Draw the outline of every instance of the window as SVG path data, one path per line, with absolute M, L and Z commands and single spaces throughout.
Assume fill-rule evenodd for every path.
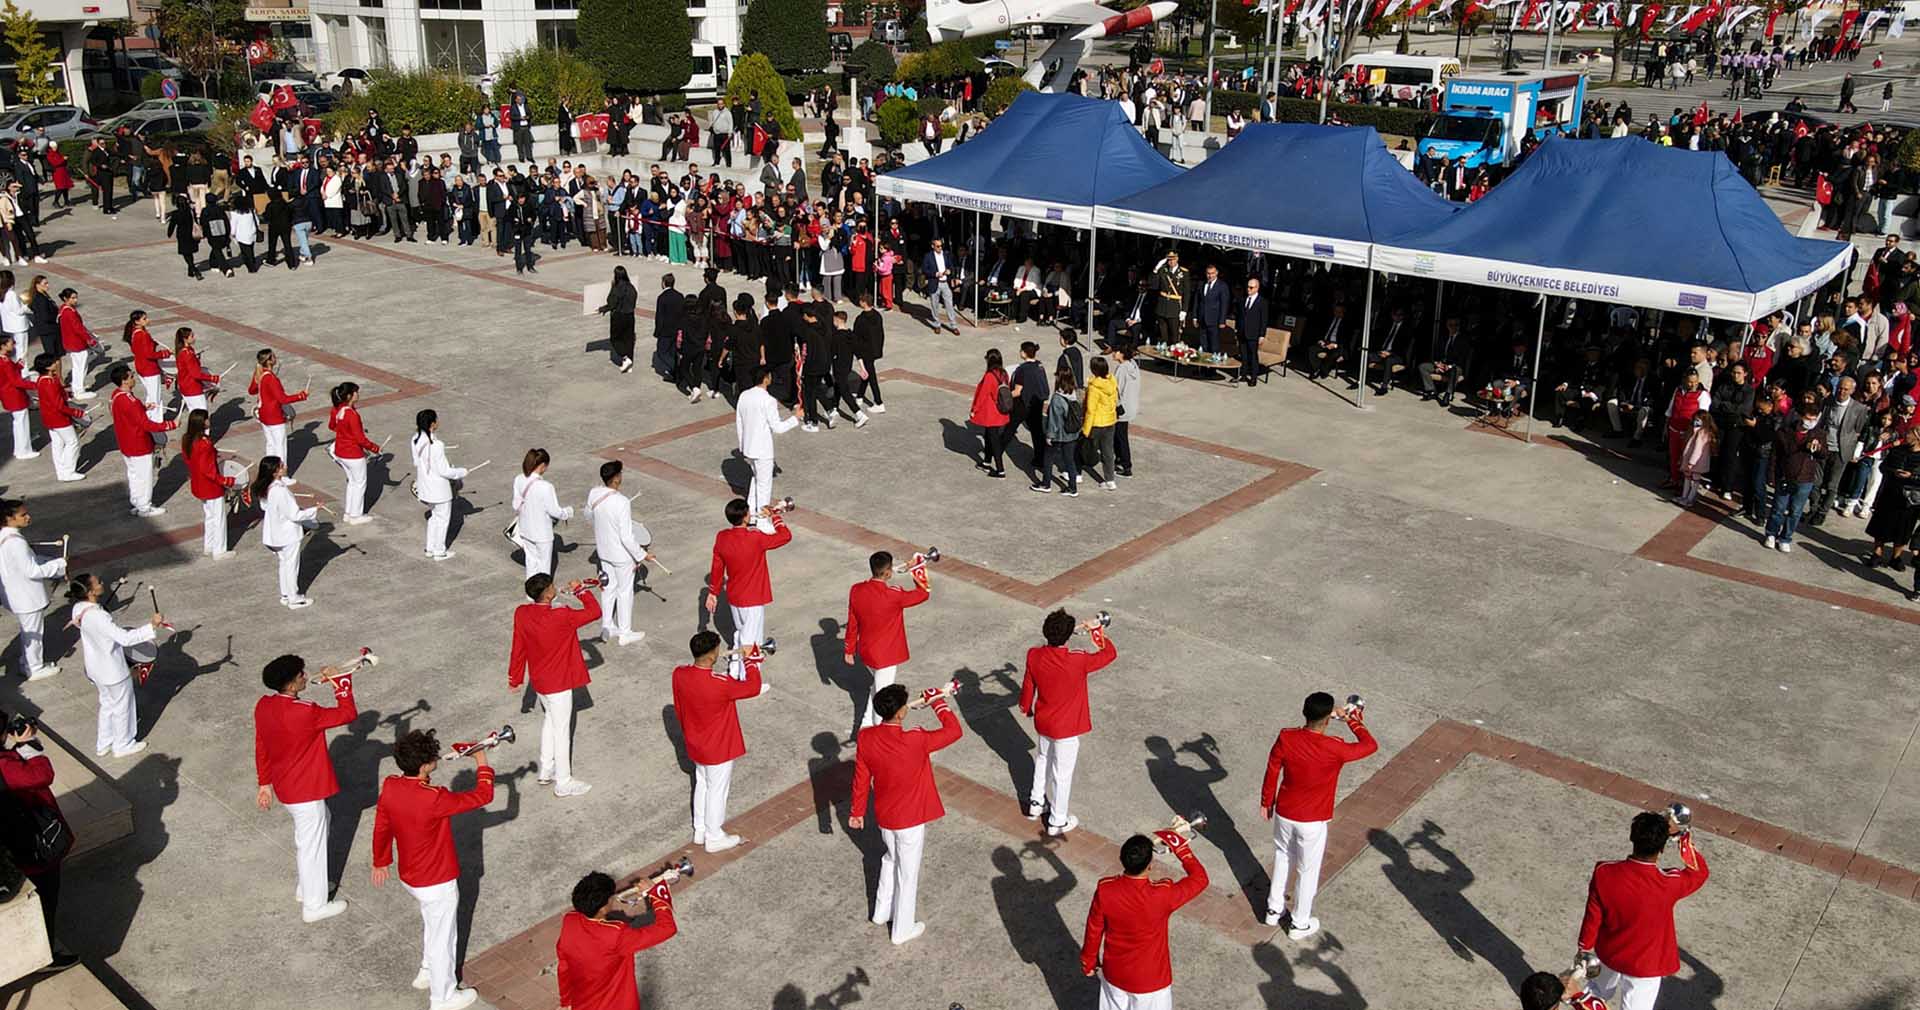
M 539 10 L 577 10 L 577 0 L 534 0 L 534 9 Z
M 423 20 L 422 27 L 428 65 L 434 68 L 453 71 L 467 75 L 480 75 L 486 73 L 487 63 L 483 24 L 476 20 Z
M 460 10 L 477 11 L 481 10 L 481 0 L 419 0 L 419 7 L 423 10 Z
M 576 28 L 576 22 L 570 19 L 543 19 L 536 22 L 537 44 L 543 48 L 566 52 L 576 50 L 579 44 Z
M 1433 84 L 1433 72 L 1425 68 L 1397 67 L 1385 68 L 1385 81 L 1387 85 L 1416 87 Z
M 714 59 L 709 56 L 693 56 L 692 61 L 693 66 L 692 75 L 697 77 L 711 75 L 714 71 Z
M 391 61 L 386 25 L 383 18 L 364 18 L 367 41 L 368 63 L 373 66 L 382 67 L 389 66 Z

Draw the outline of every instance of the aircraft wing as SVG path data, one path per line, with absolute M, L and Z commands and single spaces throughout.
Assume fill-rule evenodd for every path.
M 1015 11 L 1014 23 L 1031 23 L 1089 25 L 1102 22 L 1121 13 L 1096 3 L 1081 2 L 1049 7 L 1037 6 Z

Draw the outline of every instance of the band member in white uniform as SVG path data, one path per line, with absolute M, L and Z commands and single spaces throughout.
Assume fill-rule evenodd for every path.
M 569 520 L 574 516 L 572 507 L 559 505 L 555 488 L 544 476 L 550 464 L 550 456 L 544 448 L 531 448 L 523 458 L 522 473 L 514 479 L 511 503 L 516 515 L 514 541 L 522 548 L 526 579 L 538 574 L 551 574 L 555 535 L 553 522 Z
M 738 394 L 736 411 L 736 429 L 739 452 L 752 467 L 752 477 L 746 498 L 750 515 L 758 517 L 762 508 L 771 502 L 775 470 L 774 435 L 792 430 L 802 422 L 797 414 L 781 420 L 779 404 L 768 391 L 772 378 L 772 371 L 763 365 L 756 366 L 750 374 L 751 385 Z M 771 532 L 771 524 L 762 517 L 757 521 L 763 532 Z
M 416 432 L 411 441 L 411 453 L 414 469 L 415 494 L 419 500 L 429 508 L 425 540 L 425 554 L 430 560 L 443 561 L 454 556 L 448 547 L 447 538 L 454 493 L 453 482 L 463 479 L 469 472 L 466 468 L 452 466 L 447 459 L 444 443 L 437 438 L 437 413 L 430 408 L 418 412 L 416 416 Z
M 276 554 L 278 561 L 278 579 L 280 602 L 291 610 L 311 606 L 312 600 L 298 592 L 299 560 L 306 532 L 314 526 L 317 508 L 300 508 L 291 489 L 293 481 L 286 473 L 284 463 L 276 457 L 268 456 L 261 460 L 252 487 L 253 498 L 262 504 L 264 515 L 262 526 L 262 543 Z
M 32 523 L 32 516 L 24 499 L 0 499 L 0 590 L 4 590 L 5 603 L 20 623 L 20 668 L 28 680 L 40 680 L 58 674 L 58 667 L 43 663 L 44 611 L 50 600 L 45 582 L 65 577 L 66 563 L 64 557 L 42 562 L 22 532 Z
M 79 627 L 85 671 L 97 688 L 99 705 L 96 756 L 126 757 L 146 749 L 146 741 L 136 741 L 137 717 L 132 676 L 124 651 L 127 647 L 154 642 L 165 619 L 157 612 L 142 626 L 124 629 L 115 623 L 100 602 L 107 589 L 94 575 L 83 573 L 73 579 L 66 596 L 74 603 L 72 623 Z
M 346 475 L 343 522 L 349 525 L 359 525 L 372 521 L 365 513 L 365 493 L 367 478 L 368 456 L 381 453 L 381 447 L 366 435 L 356 406 L 359 389 L 357 383 L 345 382 L 333 387 L 329 394 L 333 406 L 327 423 L 336 436 L 329 451 Z
M 615 460 L 603 464 L 599 470 L 603 485 L 589 493 L 587 507 L 592 516 L 596 543 L 607 599 L 603 614 L 603 640 L 625 645 L 643 640 L 645 632 L 634 632 L 631 627 L 636 567 L 650 558 L 651 536 L 645 525 L 633 521 L 630 499 L 619 492 L 623 481 L 623 463 Z

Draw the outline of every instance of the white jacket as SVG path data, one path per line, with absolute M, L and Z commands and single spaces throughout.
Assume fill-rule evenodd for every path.
M 154 641 L 157 633 L 151 624 L 143 624 L 135 628 L 123 628 L 115 624 L 105 609 L 94 603 L 82 602 L 74 606 L 74 621 L 79 627 L 86 676 L 98 685 L 109 685 L 124 682 L 131 678 L 124 651 L 126 647 Z
M 317 512 L 316 508 L 300 508 L 290 488 L 293 481 L 284 477 L 277 480 L 269 487 L 263 509 L 262 543 L 269 548 L 279 548 L 295 545 L 300 541 L 305 525 L 313 521 Z
M 468 469 L 451 466 L 447 459 L 443 443 L 434 437 L 416 432 L 411 441 L 411 452 L 415 473 L 416 494 L 421 502 L 431 504 L 451 501 L 453 496 L 452 481 L 464 478 L 468 474 Z
M 0 528 L 0 590 L 4 590 L 5 604 L 14 613 L 37 613 L 47 606 L 50 598 L 44 581 L 63 577 L 66 572 L 66 561 L 59 558 L 41 563 L 19 528 Z
M 554 536 L 553 521 L 558 520 L 570 520 L 573 515 L 573 508 L 560 506 L 553 485 L 542 476 L 522 474 L 514 479 L 512 505 L 517 517 L 517 535 L 523 541 L 538 543 L 551 542 Z
M 586 506 L 592 514 L 597 553 L 603 563 L 611 565 L 638 565 L 643 559 L 652 539 L 644 525 L 633 522 L 630 500 L 616 490 L 603 486 L 589 493 Z
M 228 211 L 229 230 L 233 243 L 240 245 L 253 245 L 258 239 L 258 219 L 249 205 L 244 209 L 236 209 Z
M 797 415 L 781 420 L 779 403 L 765 390 L 756 386 L 739 393 L 736 412 L 736 428 L 739 450 L 743 456 L 752 459 L 774 459 L 773 435 L 791 430 L 801 422 Z
M 10 288 L 0 301 L 0 329 L 23 338 L 29 333 L 29 320 L 27 312 L 16 290 Z

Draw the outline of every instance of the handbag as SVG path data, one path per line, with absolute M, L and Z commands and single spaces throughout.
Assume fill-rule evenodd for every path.
M 71 849 L 74 843 L 73 833 L 59 815 L 57 808 L 50 806 L 29 806 L 10 792 L 0 791 L 4 796 L 4 816 L 0 818 L 6 824 L 5 847 L 17 864 L 46 866 L 59 862 Z
M 996 409 L 1003 414 L 1011 414 L 1013 407 L 1013 399 L 1011 388 L 1003 383 L 998 386 L 996 394 Z
M 1920 507 L 1920 487 L 1914 487 L 1910 486 L 1902 489 L 1902 493 L 1905 499 L 1906 503 L 1909 507 Z

